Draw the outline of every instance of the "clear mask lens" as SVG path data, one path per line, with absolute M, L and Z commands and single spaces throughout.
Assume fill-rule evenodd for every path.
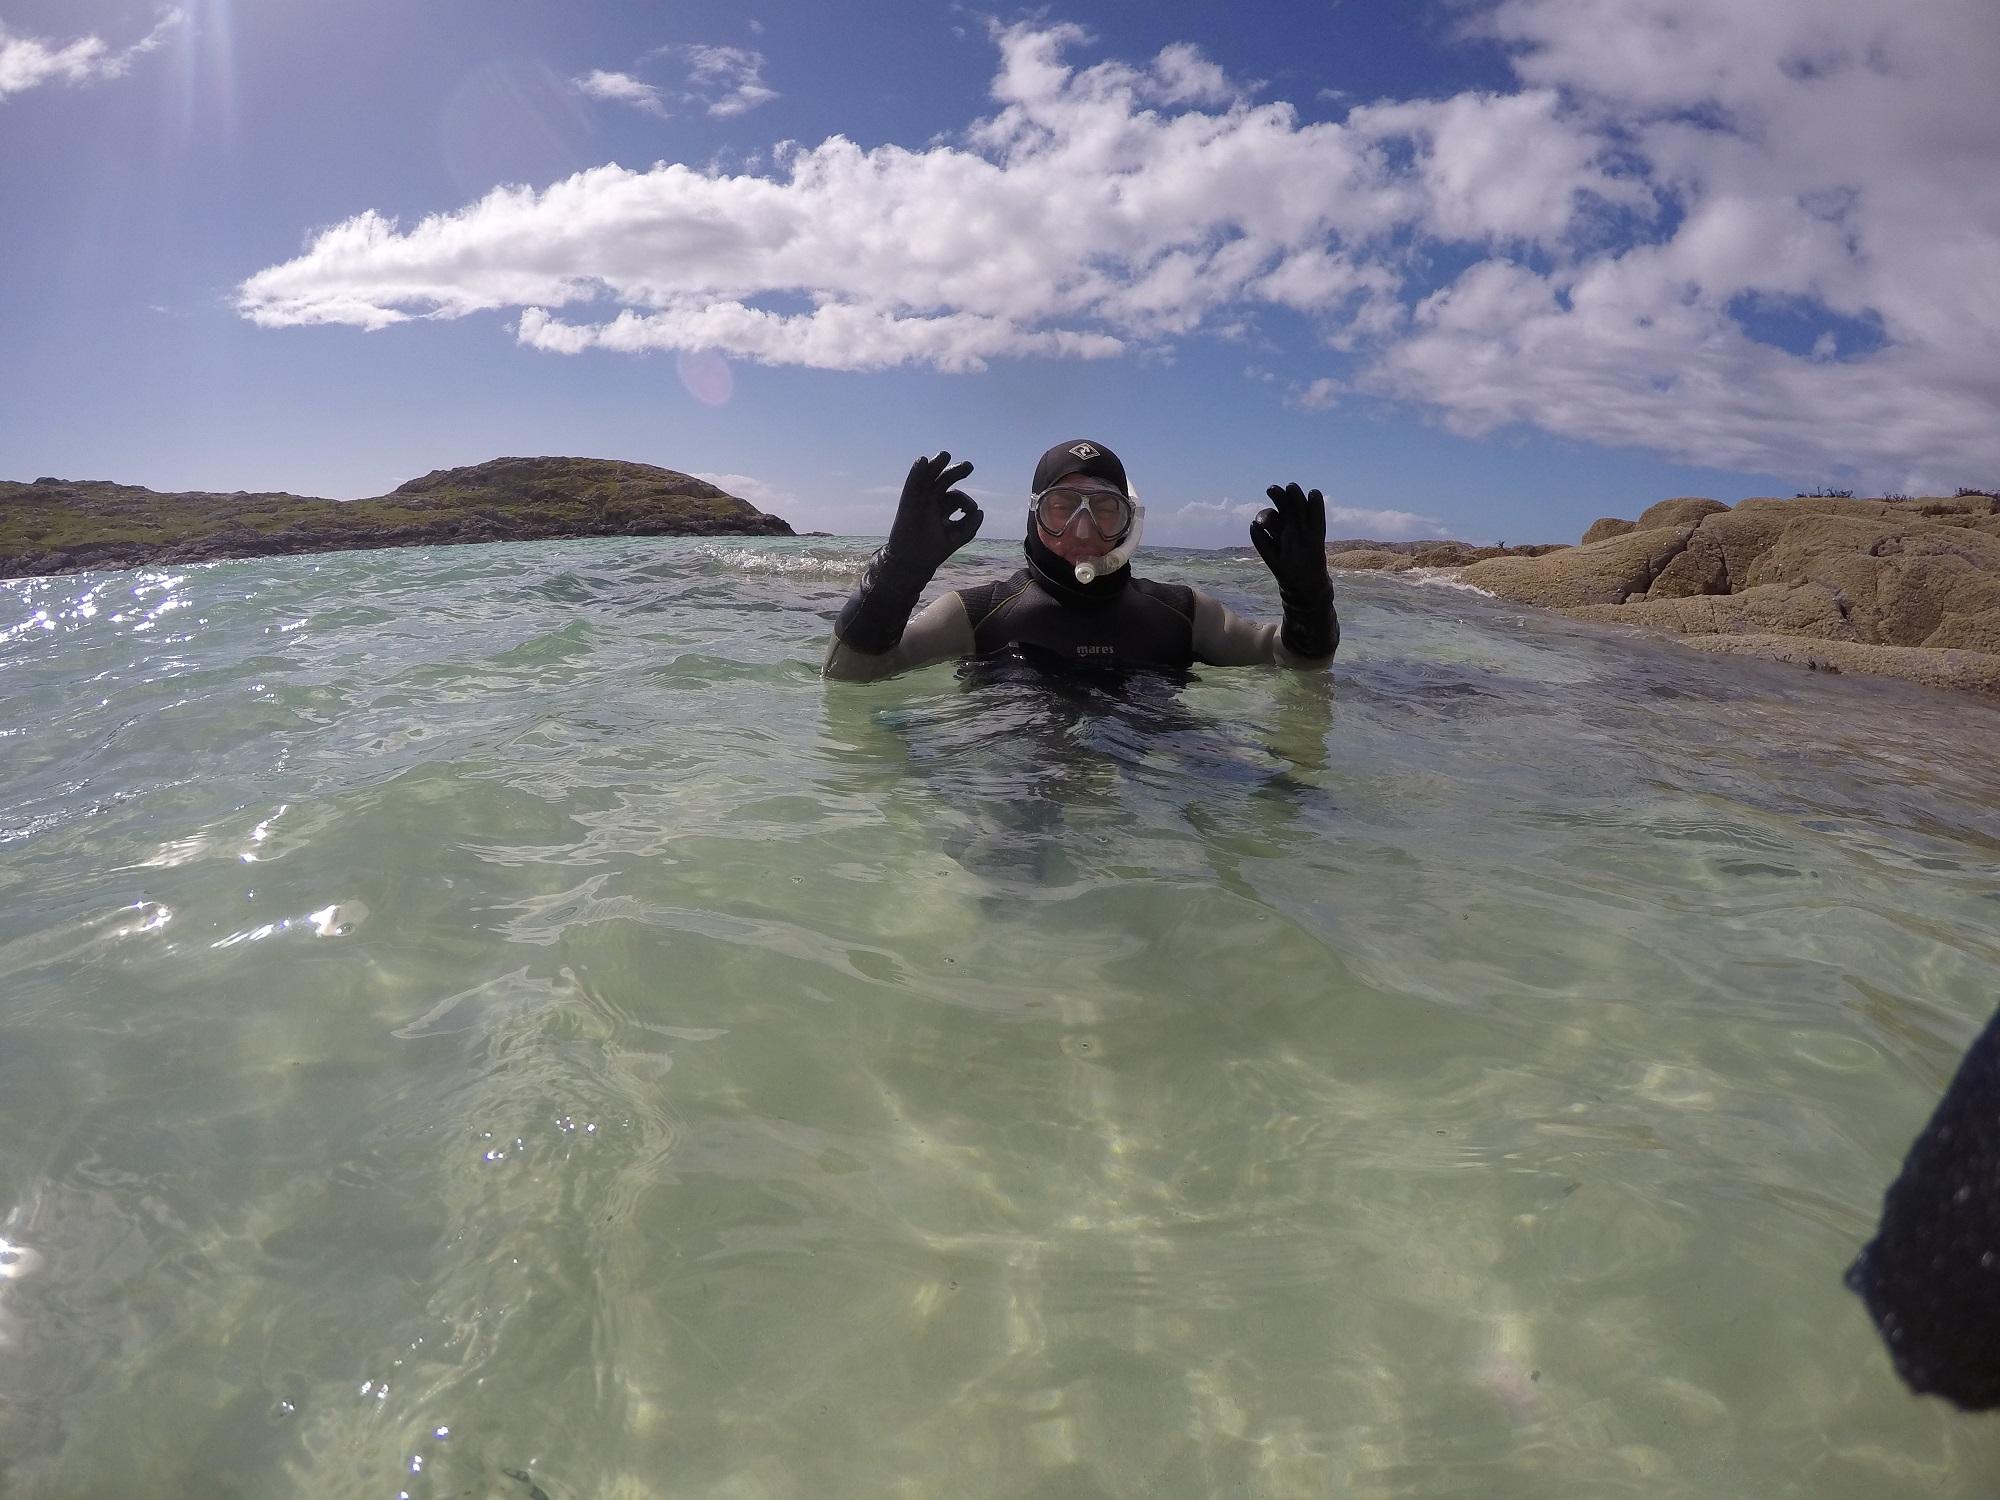
M 1131 528 L 1134 511 L 1133 503 L 1124 495 L 1108 490 L 1076 488 L 1058 485 L 1034 496 L 1034 511 L 1039 527 L 1050 537 L 1059 537 L 1074 531 L 1082 533 L 1085 516 L 1097 536 L 1114 541 L 1121 539 Z

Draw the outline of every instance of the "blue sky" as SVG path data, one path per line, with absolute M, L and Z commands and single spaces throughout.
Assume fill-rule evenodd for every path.
M 896 0 L 854 6 L 508 0 L 0 0 L 0 477 L 110 478 L 157 487 L 373 495 L 426 470 L 518 453 L 632 458 L 708 475 L 804 528 L 879 534 L 911 456 L 943 447 L 975 461 L 974 493 L 1008 513 L 1043 447 L 1082 434 L 1117 448 L 1147 501 L 1149 537 L 1188 546 L 1239 542 L 1266 483 L 1296 478 L 1327 492 L 1335 534 L 1570 541 L 1592 520 L 1683 493 L 1734 499 L 1826 485 L 1921 494 L 2000 479 L 2000 18 L 1989 0 L 1417 0 L 988 10 Z

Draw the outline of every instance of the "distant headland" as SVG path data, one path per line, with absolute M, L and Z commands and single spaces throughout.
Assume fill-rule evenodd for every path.
M 606 536 L 793 535 L 789 523 L 689 474 L 641 463 L 573 457 L 511 457 L 425 474 L 380 497 L 346 502 L 278 493 L 162 493 L 107 481 L 36 480 L 32 483 L 0 481 L 0 576 L 13 577 L 283 554 L 408 546 Z

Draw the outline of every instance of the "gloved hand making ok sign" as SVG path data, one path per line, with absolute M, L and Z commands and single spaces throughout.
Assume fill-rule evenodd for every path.
M 919 590 L 952 553 L 973 539 L 983 520 L 983 512 L 970 496 L 954 487 L 974 470 L 969 460 L 952 465 L 949 451 L 940 451 L 934 458 L 920 457 L 911 465 L 884 551 L 890 568 L 912 576 L 920 572 Z
M 836 633 L 842 642 L 857 651 L 879 656 L 895 648 L 923 589 L 941 564 L 976 535 L 984 514 L 969 495 L 954 487 L 974 470 L 971 462 L 952 463 L 949 451 L 941 451 L 934 457 L 918 457 L 909 470 L 886 544 L 871 558 L 858 588 L 836 620 Z
M 1320 491 L 1303 492 L 1297 483 L 1268 487 L 1267 494 L 1274 506 L 1260 511 L 1250 524 L 1251 541 L 1278 581 L 1285 616 L 1280 638 L 1287 650 L 1300 657 L 1317 658 L 1333 655 L 1340 637 L 1332 599 L 1332 589 L 1325 553 L 1326 526 L 1324 500 Z

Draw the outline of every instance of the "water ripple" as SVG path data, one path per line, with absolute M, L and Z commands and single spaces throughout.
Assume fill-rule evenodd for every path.
M 10 582 L 0 592 L 0 1367 L 0 1489 L 11 1495 L 278 1492 L 322 1495 L 1307 1494 L 1974 1496 L 1991 1489 L 2000 1443 L 1905 1400 L 1838 1278 L 1929 1101 L 1993 1000 L 2000 803 L 1992 708 L 1912 689 L 1699 657 L 1462 594 L 1344 578 L 1342 663 L 1330 679 L 1249 670 L 1060 680 L 1012 662 L 829 687 L 816 674 L 829 623 L 871 544 L 816 538 L 414 549 Z M 1275 603 L 1256 559 L 1165 553 L 1155 567 L 1265 616 Z M 978 542 L 948 565 L 947 586 L 1017 566 L 1015 543 Z

